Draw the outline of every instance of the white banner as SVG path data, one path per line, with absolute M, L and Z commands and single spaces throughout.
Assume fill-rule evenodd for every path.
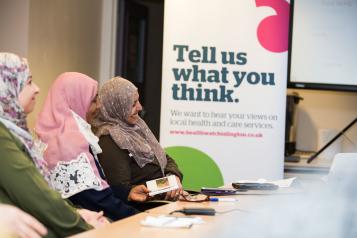
M 287 50 L 289 2 L 282 0 L 175 0 L 165 0 L 162 94 L 160 140 L 162 147 L 182 146 L 194 148 L 204 153 L 214 160 L 223 174 L 225 184 L 241 179 L 252 179 L 256 178 L 279 179 L 283 177 L 285 115 L 287 65 Z

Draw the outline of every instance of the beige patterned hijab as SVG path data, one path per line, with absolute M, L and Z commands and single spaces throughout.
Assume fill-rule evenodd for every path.
M 140 118 L 134 126 L 127 123 L 127 119 L 131 113 L 135 98 L 134 98 L 137 88 L 132 83 L 125 79 L 120 77 L 115 77 L 105 83 L 99 91 L 98 98 L 101 106 L 95 119 L 93 120 L 92 125 L 95 132 L 98 137 L 109 134 L 119 147 L 119 148 L 128 150 L 139 166 L 142 168 L 148 163 L 152 162 L 156 156 L 163 173 L 167 163 L 166 154 L 145 122 Z

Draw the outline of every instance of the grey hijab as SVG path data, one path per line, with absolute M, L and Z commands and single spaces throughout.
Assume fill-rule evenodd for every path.
M 134 126 L 127 123 L 127 119 L 131 112 L 134 102 L 134 98 L 137 88 L 132 83 L 125 79 L 120 77 L 115 77 L 105 83 L 99 91 L 98 98 L 101 105 L 98 113 L 92 123 L 95 133 L 98 137 L 109 134 L 119 147 L 119 148 L 128 150 L 132 155 L 139 167 L 143 168 L 148 163 L 152 162 L 156 156 L 163 173 L 167 163 L 166 154 L 145 122 L 140 118 Z

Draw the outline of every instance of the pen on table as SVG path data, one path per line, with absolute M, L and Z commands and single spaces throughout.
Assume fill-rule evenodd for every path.
M 217 198 L 213 197 L 215 198 L 210 198 L 209 201 L 216 202 L 222 201 L 223 202 L 232 202 L 239 201 L 235 198 Z

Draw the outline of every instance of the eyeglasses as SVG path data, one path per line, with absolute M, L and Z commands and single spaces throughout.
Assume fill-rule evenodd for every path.
M 201 202 L 210 201 L 210 196 L 209 196 L 202 194 L 192 194 L 186 193 L 188 194 L 181 194 L 180 199 L 178 200 L 189 202 Z

